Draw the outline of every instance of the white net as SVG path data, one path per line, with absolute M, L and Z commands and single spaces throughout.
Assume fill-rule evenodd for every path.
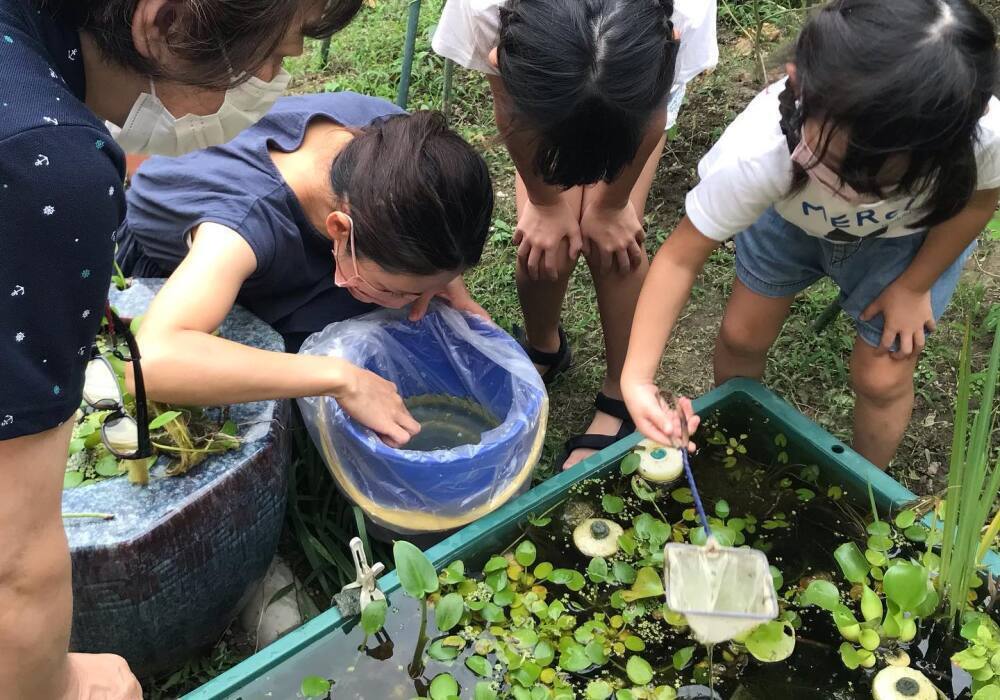
M 728 640 L 746 632 L 765 621 L 773 619 L 778 615 L 777 599 L 767 559 L 762 552 L 748 548 L 721 547 L 712 541 L 705 547 L 672 543 L 667 545 L 664 551 L 665 569 L 664 580 L 668 607 L 673 611 L 684 614 L 695 637 L 704 644 L 713 644 Z

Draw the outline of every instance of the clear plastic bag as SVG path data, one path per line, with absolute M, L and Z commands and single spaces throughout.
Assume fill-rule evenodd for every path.
M 332 397 L 313 397 L 298 400 L 307 428 L 341 490 L 376 523 L 400 533 L 439 532 L 457 528 L 487 514 L 527 488 L 541 452 L 548 412 L 547 394 L 537 371 L 518 344 L 500 328 L 478 317 L 457 311 L 437 302 L 420 322 L 408 321 L 405 310 L 382 309 L 355 319 L 335 323 L 306 339 L 299 353 L 343 358 L 396 384 L 404 399 L 428 395 L 448 395 L 475 402 L 494 415 L 500 424 L 482 433 L 479 443 L 426 451 L 390 448 L 369 430 L 349 418 Z

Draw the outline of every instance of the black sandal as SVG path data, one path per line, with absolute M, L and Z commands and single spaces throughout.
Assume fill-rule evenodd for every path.
M 615 435 L 595 434 L 585 434 L 574 436 L 567 440 L 564 446 L 564 451 L 558 463 L 561 467 L 565 463 L 573 451 L 580 449 L 602 450 L 627 437 L 635 432 L 636 427 L 629 414 L 624 401 L 611 398 L 600 392 L 595 399 L 595 408 L 599 411 L 622 421 L 622 425 Z
M 549 385 L 560 375 L 569 369 L 572 364 L 573 354 L 567 338 L 561 325 L 558 330 L 560 344 L 558 350 L 554 352 L 544 352 L 531 347 L 528 343 L 526 335 L 522 328 L 515 325 L 512 330 L 512 335 L 524 350 L 533 363 L 548 367 L 541 375 L 544 384 Z

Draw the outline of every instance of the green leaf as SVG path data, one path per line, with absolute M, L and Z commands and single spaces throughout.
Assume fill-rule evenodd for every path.
M 554 569 L 552 564 L 548 562 L 542 562 L 535 567 L 534 574 L 535 578 L 541 580 L 547 580 L 549 576 L 553 573 Z
M 490 683 L 486 682 L 478 682 L 475 687 L 474 696 L 474 700 L 497 700 L 497 696 Z
M 915 524 L 905 529 L 903 534 L 909 540 L 916 543 L 921 543 L 926 541 L 928 536 L 928 530 L 922 525 Z
M 919 605 L 927 595 L 928 572 L 925 568 L 906 562 L 897 562 L 888 568 L 885 572 L 883 580 L 883 588 L 888 599 L 893 601 L 902 611 L 911 611 Z
M 790 656 L 794 650 L 795 644 L 795 636 L 794 629 L 788 621 L 775 620 L 758 626 L 751 631 L 746 640 L 745 644 L 748 651 L 758 660 L 769 663 L 782 661 Z
M 612 564 L 612 572 L 615 579 L 620 583 L 626 585 L 630 585 L 634 583 L 637 577 L 636 570 L 628 563 L 620 561 L 614 561 Z
M 993 684 L 981 688 L 973 695 L 972 700 L 1000 700 L 1000 686 Z
M 657 496 L 657 492 L 649 486 L 648 481 L 637 475 L 632 477 L 631 484 L 632 491 L 639 499 L 650 502 L 656 501 Z
M 455 659 L 460 653 L 462 649 L 445 644 L 443 640 L 435 640 L 428 649 L 428 655 L 432 658 L 438 661 L 450 661 Z
M 839 592 L 836 586 L 831 582 L 820 579 L 813 579 L 799 597 L 799 601 L 801 605 L 814 605 L 828 611 L 833 611 L 840 603 Z
M 387 610 L 387 602 L 384 600 L 373 600 L 362 610 L 360 623 L 366 635 L 374 635 L 382 628 L 385 622 Z
M 645 649 L 645 643 L 638 635 L 628 635 L 623 641 L 625 646 L 629 651 L 640 652 Z
M 541 640 L 535 647 L 533 655 L 535 662 L 542 666 L 549 666 L 555 658 L 555 649 L 549 641 Z
M 598 583 L 604 582 L 608 579 L 609 571 L 609 567 L 606 560 L 601 557 L 596 557 L 591 560 L 587 569 L 587 574 L 591 581 Z
M 715 514 L 720 518 L 725 519 L 729 517 L 730 513 L 730 507 L 727 501 L 723 499 L 721 499 L 715 503 Z
M 432 700 L 447 700 L 458 695 L 459 687 L 457 682 L 449 673 L 443 673 L 434 677 L 429 687 L 429 695 Z M 477 659 L 482 657 L 473 657 Z
M 84 473 L 77 470 L 67 470 L 64 475 L 64 481 L 63 488 L 65 489 L 74 488 L 80 485 L 84 480 Z
M 236 423 L 231 420 L 227 420 L 221 427 L 219 431 L 221 434 L 226 435 L 231 437 L 235 437 L 238 432 L 238 427 Z
M 585 695 L 586 700 L 607 700 L 611 695 L 613 690 L 609 682 L 597 680 L 599 681 L 592 681 L 586 686 Z
M 459 584 L 466 580 L 464 573 L 465 569 L 464 564 L 461 560 L 456 560 L 448 565 L 441 573 L 441 580 L 445 583 L 455 585 Z
M 889 551 L 893 547 L 893 542 L 890 537 L 882 535 L 873 535 L 868 538 L 867 543 L 868 547 L 876 551 L 885 552 Z
M 692 645 L 687 647 L 681 648 L 672 655 L 672 664 L 675 670 L 680 671 L 684 669 L 689 665 L 697 647 Z
M 535 545 L 529 540 L 523 540 L 517 547 L 515 551 L 515 559 L 520 566 L 525 567 L 529 567 L 535 562 L 537 555 L 537 551 Z
M 671 498 L 675 501 L 682 504 L 689 504 L 693 503 L 693 496 L 690 488 L 686 487 L 681 487 L 671 492 Z
M 393 555 L 399 580 L 406 593 L 415 599 L 423 599 L 427 594 L 437 591 L 439 584 L 437 575 L 433 566 L 430 561 L 419 548 L 409 542 L 400 540 L 393 545 Z
M 602 497 L 602 507 L 605 512 L 609 514 L 616 514 L 621 513 L 624 509 L 624 502 L 622 498 L 614 495 L 607 494 Z
M 459 623 L 465 608 L 464 600 L 460 594 L 456 593 L 449 593 L 440 599 L 435 606 L 435 623 L 439 631 L 446 632 L 452 629 Z
M 882 601 L 874 591 L 866 585 L 862 587 L 861 606 L 861 610 L 865 621 L 870 622 L 882 619 L 884 611 Z
M 328 680 L 318 676 L 308 676 L 302 679 L 300 687 L 300 691 L 303 696 L 307 698 L 323 698 L 327 696 L 331 690 L 332 684 Z
M 651 666 L 646 660 L 639 656 L 635 655 L 630 657 L 626 665 L 626 672 L 629 679 L 632 683 L 642 686 L 647 684 L 652 681 L 653 675 L 653 671 Z
M 586 645 L 585 652 L 589 660 L 595 665 L 599 666 L 607 663 L 608 657 L 603 648 L 603 643 L 599 640 L 595 639 Z
M 856 648 L 852 645 L 846 642 L 841 644 L 839 651 L 843 664 L 850 670 L 855 670 L 860 666 L 861 660 Z
M 466 659 L 465 664 L 472 672 L 481 677 L 485 678 L 491 676 L 492 672 L 492 666 L 486 658 L 474 654 Z
M 621 462 L 620 466 L 622 475 L 630 475 L 637 471 L 640 463 L 640 455 L 633 452 L 625 457 Z
M 663 584 L 659 573 L 651 567 L 643 567 L 637 572 L 635 581 L 630 590 L 622 591 L 622 597 L 625 601 L 630 603 L 640 599 L 654 597 L 662 596 L 664 592 Z
M 873 536 L 877 536 L 888 537 L 891 533 L 891 528 L 889 524 L 883 521 L 874 521 L 868 525 L 866 529 L 869 534 Z
M 496 555 L 491 557 L 483 567 L 483 572 L 488 574 L 497 571 L 506 570 L 508 563 L 506 557 Z
M 551 523 L 551 517 L 547 516 L 529 516 L 528 519 L 530 523 L 534 526 L 542 528 L 545 527 Z
M 862 647 L 870 651 L 873 651 L 879 647 L 880 641 L 878 633 L 872 629 L 866 628 L 861 630 L 859 637 L 859 642 Z
M 571 641 L 560 655 L 558 663 L 559 667 L 565 671 L 573 673 L 582 671 L 590 667 L 592 664 L 586 653 L 585 647 L 575 641 Z
M 904 530 L 914 525 L 916 518 L 916 513 L 911 509 L 907 509 L 899 512 L 895 517 L 894 522 L 897 528 Z
M 118 459 L 113 454 L 106 454 L 100 458 L 95 466 L 95 470 L 98 475 L 105 477 L 114 477 L 120 474 Z
M 772 565 L 768 567 L 771 574 L 774 587 L 776 591 L 780 591 L 784 584 L 783 573 L 776 567 Z
M 853 583 L 863 583 L 866 581 L 869 569 L 869 565 L 858 546 L 853 542 L 849 542 L 841 545 L 834 551 L 834 557 L 847 580 Z
M 171 410 L 173 411 L 167 411 L 154 418 L 149 424 L 149 430 L 156 430 L 162 427 L 181 416 L 181 411 Z

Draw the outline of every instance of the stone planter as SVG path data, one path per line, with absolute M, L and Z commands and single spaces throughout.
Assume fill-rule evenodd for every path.
M 73 563 L 74 610 L 72 640 L 73 650 L 116 653 L 126 658 L 139 677 L 154 675 L 179 664 L 200 649 L 216 642 L 266 571 L 276 549 L 284 517 L 290 446 L 286 431 L 291 403 L 270 401 L 232 406 L 230 417 L 238 424 L 242 445 L 238 450 L 212 457 L 182 477 L 166 477 L 162 458 L 152 470 L 148 487 L 134 486 L 123 477 L 63 491 L 62 512 L 112 512 L 114 520 L 69 519 L 65 521 Z M 222 324 L 222 336 L 268 350 L 284 350 L 280 336 L 250 313 L 237 307 Z M 162 281 L 139 280 L 126 292 L 111 291 L 112 303 L 123 317 L 143 314 Z

